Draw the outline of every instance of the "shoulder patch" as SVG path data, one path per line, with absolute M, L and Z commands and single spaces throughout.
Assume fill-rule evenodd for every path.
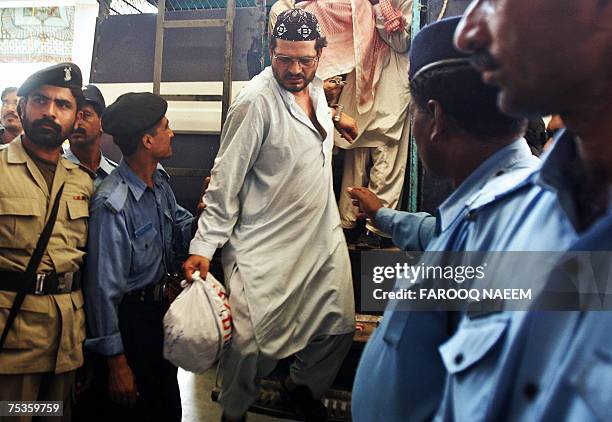
M 537 170 L 533 168 L 524 168 L 515 170 L 490 179 L 487 183 L 472 199 L 467 205 L 470 210 L 476 210 L 491 203 L 504 198 L 520 190 L 526 186 L 530 185 Z
M 122 210 L 126 203 L 129 189 L 127 183 L 122 183 L 122 181 L 116 181 L 118 182 L 107 197 L 104 203 L 105 206 L 111 210 L 116 213 Z

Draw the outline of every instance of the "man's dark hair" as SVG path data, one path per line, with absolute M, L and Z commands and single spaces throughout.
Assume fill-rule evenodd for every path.
M 157 130 L 158 122 L 154 126 L 141 132 L 137 134 L 131 135 L 114 135 L 113 138 L 114 143 L 118 146 L 124 156 L 129 156 L 136 152 L 138 146 L 142 139 L 146 135 L 154 136 L 157 134 Z
M 326 37 L 321 37 L 315 40 L 315 48 L 317 52 L 320 52 L 323 48 L 327 46 L 328 44 Z M 271 37 L 270 40 L 269 44 L 271 49 L 273 50 L 276 48 L 277 42 L 275 37 Z
M 93 109 L 99 118 L 101 119 L 103 114 L 104 110 L 101 105 L 95 102 L 84 99 L 82 104 L 80 108 L 81 109 L 87 105 L 90 105 Z
M 9 94 L 13 92 L 17 92 L 19 88 L 15 87 L 6 87 L 2 92 L 0 96 L 0 100 L 4 101 L 5 97 Z
M 547 140 L 546 126 L 542 118 L 534 118 L 529 120 L 524 136 L 532 152 L 532 154 L 539 157 L 543 151 L 543 147 Z
M 410 84 L 412 99 L 421 110 L 426 110 L 428 100 L 435 100 L 440 104 L 445 114 L 459 127 L 474 136 L 487 138 L 513 137 L 517 138 L 523 134 L 525 123 L 524 119 L 510 117 L 502 113 L 497 106 L 498 89 L 484 84 L 478 71 L 468 63 L 458 65 L 434 68 L 423 73 L 412 80 Z

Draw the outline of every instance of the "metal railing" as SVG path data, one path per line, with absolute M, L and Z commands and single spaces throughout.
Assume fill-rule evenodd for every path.
M 101 0 L 105 2 L 111 15 L 119 15 L 145 13 L 157 13 L 158 9 L 158 0 Z M 223 9 L 227 8 L 228 0 L 165 0 L 165 8 L 166 12 L 181 11 L 206 10 L 213 9 Z M 259 5 L 257 0 L 235 0 L 235 7 L 255 7 Z

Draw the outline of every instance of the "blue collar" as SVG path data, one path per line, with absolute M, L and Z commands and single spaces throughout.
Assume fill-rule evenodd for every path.
M 568 166 L 573 167 L 574 170 L 581 170 L 575 167 L 577 164 L 582 169 L 582 164 L 578 158 L 577 142 L 575 137 L 568 129 L 562 129 L 556 136 L 551 149 L 543 158 L 543 163 L 538 176 L 535 182 L 539 185 L 555 189 L 557 191 L 566 190 L 569 184 L 573 182 L 572 172 L 568 172 Z
M 98 170 L 102 170 L 105 174 L 105 175 L 109 175 L 115 168 L 118 165 L 107 158 L 101 152 L 101 157 L 99 166 Z M 72 162 L 76 164 L 81 164 L 79 158 L 74 154 L 69 145 L 64 147 L 64 157 Z
M 119 164 L 116 170 L 119 175 L 120 175 L 122 180 L 128 184 L 128 186 L 136 200 L 139 201 L 143 194 L 147 189 L 148 187 L 144 181 L 140 177 L 136 175 L 124 159 L 122 159 Z M 158 171 L 154 172 L 153 177 L 154 184 L 157 185 L 162 182 L 162 175 L 159 170 L 159 164 L 158 166 Z
M 578 149 L 578 141 L 576 136 L 567 129 L 562 129 L 556 136 L 551 149 L 546 155 L 540 171 L 535 180 L 534 183 L 541 186 L 542 188 L 555 191 L 559 203 L 575 228 L 580 227 L 580 223 L 576 208 L 576 204 L 574 196 L 576 192 L 576 185 L 584 175 L 586 171 L 584 165 L 579 156 Z M 612 207 L 612 198 L 609 198 L 609 207 L 607 213 L 610 213 L 610 207 Z M 612 188 L 609 193 L 612 195 Z
M 440 233 L 448 229 L 451 225 L 463 211 L 472 198 L 480 191 L 489 180 L 501 171 L 505 171 L 519 161 L 532 156 L 531 150 L 523 137 L 497 151 L 487 159 L 473 172 L 460 185 L 439 207 L 437 211 L 438 217 L 437 228 L 437 232 Z

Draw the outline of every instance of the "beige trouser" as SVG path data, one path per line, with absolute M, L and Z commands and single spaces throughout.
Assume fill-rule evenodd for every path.
M 55 417 L 37 417 L 36 421 L 71 421 L 71 416 L 72 396 L 75 379 L 76 370 L 58 374 L 50 372 L 46 373 L 20 374 L 0 374 L 0 401 L 63 401 L 63 417 L 59 418 Z M 28 422 L 32 420 L 32 416 L 23 416 L 21 417 L 0 417 L 0 421 L 13 422 Z
M 232 276 L 232 290 L 230 294 L 230 304 L 232 311 L 233 329 L 230 347 L 222 357 L 220 367 L 222 378 L 222 387 L 219 401 L 226 416 L 232 419 L 240 419 L 259 396 L 259 381 L 273 371 L 279 360 L 261 354 L 255 340 L 248 307 L 244 298 L 244 291 L 240 278 L 240 274 L 237 270 Z M 329 388 L 334 380 L 352 344 L 353 333 L 343 335 L 323 336 L 315 338 L 304 349 L 297 353 L 290 367 L 290 378 L 296 385 L 306 385 L 318 400 Z
M 406 127 L 399 142 L 388 143 L 378 147 L 362 147 L 345 150 L 344 166 L 342 181 L 342 189 L 339 202 L 339 209 L 342 227 L 346 229 L 354 228 L 357 220 L 358 208 L 353 205 L 350 197 L 347 192 L 347 187 L 367 187 L 380 199 L 384 207 L 396 209 L 403 189 L 408 150 L 408 137 L 409 131 Z M 366 225 L 367 229 L 379 235 L 391 237 L 374 227 L 368 221 Z

